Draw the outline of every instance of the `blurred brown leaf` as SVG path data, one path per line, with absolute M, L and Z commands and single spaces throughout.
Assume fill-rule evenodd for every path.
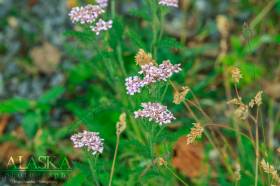
M 49 43 L 48 42 L 44 42 L 42 46 L 33 48 L 30 53 L 30 55 L 35 65 L 38 69 L 40 71 L 44 73 L 49 74 L 55 71 L 58 64 L 59 64 L 61 56 L 61 54 L 59 50 Z
M 72 8 L 78 6 L 78 4 L 77 0 L 67 0 L 67 6 L 68 8 Z
M 28 140 L 28 138 L 25 133 L 22 127 L 18 127 L 12 131 L 11 134 L 19 140 L 24 140 L 26 143 Z
M 10 117 L 7 115 L 2 115 L 4 116 L 0 117 L 0 135 L 2 135 L 8 123 Z
M 15 164 L 19 163 L 19 159 L 18 156 L 22 156 L 22 162 L 26 162 L 31 153 L 25 149 L 18 147 L 15 143 L 11 142 L 7 142 L 0 144 L 1 153 L 0 154 L 0 163 L 4 165 L 7 165 L 8 162 L 11 156 L 12 156 Z
M 203 169 L 206 170 L 205 166 L 203 164 L 203 146 L 201 143 L 197 144 L 191 144 L 187 145 L 187 138 L 185 137 L 181 137 L 177 142 L 175 145 L 174 150 L 174 154 L 172 162 L 173 166 L 178 169 L 185 175 L 192 178 L 201 175 Z
M 263 82 L 264 92 L 269 96 L 274 99 L 276 99 L 280 98 L 280 82 Z

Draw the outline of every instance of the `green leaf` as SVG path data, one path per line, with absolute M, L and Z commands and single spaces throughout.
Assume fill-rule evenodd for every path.
M 144 19 L 144 20 L 149 21 L 151 20 L 151 16 L 150 16 L 148 11 L 146 9 L 142 8 L 143 9 L 131 9 L 129 12 L 130 15 L 133 16 Z
M 28 112 L 30 113 L 25 114 L 22 121 L 22 126 L 26 134 L 29 138 L 32 138 L 36 133 L 37 129 L 38 129 L 42 119 L 40 114 L 37 112 Z
M 54 103 L 65 91 L 64 87 L 58 86 L 56 87 L 55 87 L 47 91 L 40 97 L 38 101 L 41 103 L 49 103 L 47 104 Z
M 71 69 L 70 70 L 68 77 L 69 77 L 70 84 L 79 84 L 88 79 L 92 77 L 93 71 L 93 65 L 92 63 L 84 62 L 86 63 L 81 63 L 75 66 Z
M 0 113 L 11 113 L 24 112 L 29 109 L 32 105 L 32 101 L 27 99 L 21 98 L 13 98 L 8 100 L 7 100 L 0 103 Z
M 138 35 L 134 30 L 130 29 L 127 34 L 128 34 L 129 39 L 133 42 L 133 45 L 134 43 L 137 47 L 138 48 L 146 49 L 145 44 L 142 40 L 140 36 L 139 37 L 139 33 Z
M 175 48 L 180 49 L 178 48 L 183 48 L 183 45 L 174 38 L 169 37 L 165 37 L 167 38 L 163 38 L 158 44 L 158 47 L 161 48 Z
M 79 173 L 72 177 L 68 179 L 66 183 L 64 183 L 64 186 L 79 186 L 83 184 L 86 178 L 86 176 L 80 172 Z

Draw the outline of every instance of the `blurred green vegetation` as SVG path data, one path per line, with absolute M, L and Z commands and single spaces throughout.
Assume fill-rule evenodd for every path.
M 189 93 L 185 99 L 193 101 L 199 100 L 202 108 L 211 118 L 210 124 L 222 123 L 233 129 L 238 122 L 239 132 L 247 133 L 245 122 L 236 120 L 230 113 L 232 108 L 225 103 L 235 95 L 234 86 L 230 79 L 230 69 L 234 66 L 239 67 L 243 76 L 238 86 L 243 101 L 249 102 L 259 90 L 264 90 L 263 103 L 259 112 L 260 149 L 259 156 L 264 158 L 278 169 L 279 165 L 277 149 L 279 145 L 280 103 L 280 0 L 259 1 L 255 0 L 248 1 L 182 0 L 178 9 L 159 6 L 156 0 L 141 1 L 131 0 L 116 2 L 116 14 L 114 18 L 109 7 L 105 16 L 114 20 L 112 29 L 97 36 L 87 26 L 71 25 L 67 14 L 72 6 L 84 5 L 95 1 L 78 1 L 2 0 L 0 4 L 0 99 L 0 149 L 5 149 L 0 154 L 0 163 L 5 167 L 8 156 L 16 152 L 33 156 L 47 155 L 66 156 L 70 159 L 73 169 L 66 180 L 59 180 L 59 185 L 93 185 L 93 177 L 86 153 L 81 150 L 74 149 L 70 139 L 71 135 L 84 129 L 99 132 L 104 141 L 104 152 L 98 159 L 95 169 L 100 185 L 107 185 L 116 143 L 116 124 L 121 113 L 127 113 L 127 128 L 121 137 L 114 176 L 113 185 L 181 185 L 180 181 L 166 168 L 154 165 L 154 160 L 159 157 L 163 157 L 173 171 L 190 185 L 255 185 L 255 148 L 251 141 L 236 131 L 224 129 L 209 131 L 216 146 L 204 135 L 197 143 L 203 145 L 200 175 L 193 177 L 184 171 L 173 166 L 173 161 L 176 154 L 174 148 L 179 138 L 189 133 L 195 120 L 183 104 L 177 105 L 173 104 L 173 88 L 165 82 L 156 84 L 133 96 L 127 95 L 124 83 L 126 77 L 136 74 L 139 69 L 134 58 L 140 48 L 151 53 L 158 63 L 169 58 L 173 64 L 181 63 L 183 70 L 171 78 L 176 85 L 190 87 L 196 97 Z M 158 126 L 153 127 L 154 132 L 163 130 L 159 138 L 151 132 L 151 123 L 134 119 L 133 112 L 139 109 L 141 102 L 159 101 L 176 115 L 176 121 L 163 129 Z M 217 25 L 218 15 L 223 15 L 227 22 L 228 34 L 224 39 Z M 258 185 L 271 185 L 271 178 L 259 168 Z M 196 107 L 191 107 L 201 122 L 210 123 Z M 239 164 L 241 177 L 238 182 L 233 179 L 236 164 Z M 45 56 L 38 60 L 31 52 L 39 48 Z M 147 145 L 153 136 L 153 153 Z M 221 44 L 222 39 L 227 43 L 224 53 Z M 50 43 L 51 49 L 44 48 L 44 43 Z M 254 123 L 248 122 L 253 127 Z

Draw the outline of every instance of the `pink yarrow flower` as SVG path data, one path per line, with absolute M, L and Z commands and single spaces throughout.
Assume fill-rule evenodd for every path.
M 178 0 L 159 0 L 159 4 L 161 5 L 173 7 L 178 7 Z
M 177 73 L 181 71 L 180 64 L 176 64 L 174 65 L 170 63 L 170 60 L 165 60 L 164 62 L 157 67 L 152 64 L 149 64 L 141 66 L 141 71 L 138 73 L 144 75 L 144 79 L 143 80 L 146 84 L 150 84 L 161 80 L 165 81 L 173 75 L 173 73 Z
M 97 3 L 100 7 L 105 8 L 108 6 L 108 0 L 96 0 Z
M 166 106 L 164 106 L 159 103 L 155 103 L 147 102 L 148 103 L 143 103 L 140 105 L 144 108 L 141 110 L 135 111 L 134 114 L 135 118 L 147 118 L 150 120 L 148 121 L 153 121 L 159 124 L 159 125 L 171 123 L 171 121 L 175 119 L 175 118 L 172 113 L 168 110 Z
M 140 93 L 141 92 L 141 88 L 145 86 L 150 84 L 155 83 L 158 81 L 165 81 L 175 73 L 177 73 L 181 71 L 180 64 L 174 64 L 176 65 L 171 64 L 169 60 L 164 60 L 163 63 L 158 66 L 156 66 L 152 63 L 143 65 L 141 67 L 141 71 L 138 72 L 139 74 L 144 76 L 142 80 L 139 76 L 134 76 L 126 78 L 126 84 L 125 82 L 127 93 L 127 94 L 132 95 L 136 93 Z
M 144 84 L 141 78 L 137 76 L 134 76 L 126 78 L 125 83 L 126 89 L 128 94 L 130 95 L 134 95 L 135 93 L 139 93 L 141 92 L 141 88 L 145 85 Z
M 99 19 L 98 22 L 96 22 L 95 26 L 90 26 L 91 30 L 97 34 L 95 35 L 99 35 L 101 31 L 105 31 L 111 28 L 112 28 L 112 22 L 113 24 L 112 20 L 106 21 L 102 20 L 104 19 Z
M 103 0 L 102 2 L 101 0 L 96 3 L 99 3 L 101 5 L 87 5 L 83 7 L 73 7 L 69 14 L 70 18 L 73 23 L 88 24 L 89 24 L 92 31 L 96 33 L 96 35 L 99 35 L 101 31 L 105 31 L 110 29 L 111 27 L 112 29 L 112 20 L 106 21 L 105 21 L 101 18 L 98 19 L 98 21 L 96 21 L 99 16 L 103 13 L 106 12 L 101 8 L 106 6 L 105 5 L 105 3 L 108 1 Z
M 87 147 L 87 150 L 92 152 L 93 156 L 94 155 L 98 153 L 101 154 L 103 151 L 103 139 L 99 137 L 99 133 L 86 131 L 85 131 L 72 135 L 70 139 L 71 139 L 74 144 L 74 147 L 77 148 Z
M 90 4 L 83 7 L 76 7 L 72 8 L 69 14 L 70 18 L 73 23 L 88 24 L 90 24 L 94 22 L 101 14 L 105 12 L 100 6 L 94 5 L 90 5 Z

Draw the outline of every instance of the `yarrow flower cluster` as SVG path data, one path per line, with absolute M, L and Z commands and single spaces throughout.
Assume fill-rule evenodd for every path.
M 87 147 L 88 151 L 92 151 L 93 156 L 94 155 L 98 153 L 102 153 L 103 151 L 103 139 L 99 137 L 99 133 L 86 131 L 85 131 L 72 135 L 70 139 L 71 139 L 74 144 L 74 147 L 77 148 Z
M 143 103 L 140 105 L 144 108 L 141 110 L 139 110 L 134 112 L 135 118 L 140 118 L 138 117 L 144 118 L 148 118 L 150 122 L 151 121 L 154 121 L 160 125 L 169 123 L 173 120 L 175 119 L 175 118 L 172 113 L 168 110 L 166 106 L 164 106 L 159 103 L 155 103 L 147 102 L 148 103 Z
M 100 6 L 96 5 L 90 5 L 90 4 L 83 7 L 76 7 L 72 8 L 72 9 L 69 14 L 70 18 L 73 23 L 88 24 L 90 24 L 94 22 L 101 14 L 105 12 Z
M 112 20 L 106 21 L 105 21 L 101 18 L 97 19 L 99 20 L 97 22 L 96 20 L 99 16 L 105 12 L 102 8 L 105 8 L 107 5 L 107 0 L 100 0 L 96 2 L 100 5 L 90 5 L 90 4 L 83 7 L 73 7 L 69 14 L 70 18 L 73 23 L 88 24 L 95 24 L 90 26 L 91 30 L 97 34 L 95 35 L 99 35 L 101 31 L 105 31 L 111 28 L 112 26 Z
M 171 77 L 173 73 L 177 73 L 181 71 L 180 64 L 174 64 L 176 65 L 171 64 L 169 60 L 164 60 L 163 63 L 158 66 L 155 65 L 151 63 L 150 64 L 146 64 L 141 66 L 141 71 L 139 71 L 139 74 L 144 75 L 143 79 L 142 79 L 138 76 L 134 76 L 126 78 L 126 83 L 125 83 L 127 91 L 127 94 L 132 95 L 136 93 L 140 93 L 141 92 L 141 88 L 147 85 L 154 83 L 158 81 L 165 81 L 170 77 Z
M 178 7 L 178 0 L 159 0 L 159 4 L 162 5 L 173 7 Z
M 90 26 L 91 30 L 97 34 L 95 35 L 99 35 L 100 32 L 103 31 L 109 30 L 112 26 L 112 22 L 113 24 L 112 20 L 106 21 L 102 20 L 104 19 L 99 19 L 98 23 L 97 21 L 95 25 L 96 26 Z
M 96 0 L 97 3 L 100 7 L 105 8 L 108 6 L 108 0 Z

